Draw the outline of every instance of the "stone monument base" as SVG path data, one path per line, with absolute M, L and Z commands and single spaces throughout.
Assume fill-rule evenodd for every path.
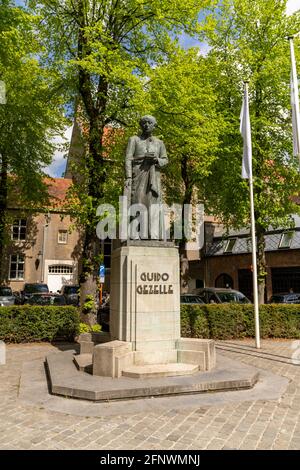
M 112 262 L 110 304 L 110 342 L 105 334 L 92 337 L 82 336 L 81 351 L 86 356 L 76 359 L 76 364 L 81 371 L 92 367 L 93 375 L 112 378 L 129 377 L 141 378 L 174 376 L 192 374 L 201 371 L 208 371 L 214 368 L 216 363 L 215 345 L 213 340 L 201 339 L 180 338 L 180 300 L 179 257 L 178 250 L 173 243 L 149 240 L 135 240 L 115 249 L 112 255 Z
M 123 376 L 139 378 L 172 376 L 192 374 L 199 371 L 208 371 L 215 367 L 216 362 L 215 345 L 214 340 L 183 338 L 176 341 L 176 349 L 165 351 L 133 351 L 132 343 L 117 340 L 106 343 L 96 345 L 91 356 L 93 367 L 93 375 L 116 378 Z
M 156 377 L 192 374 L 199 371 L 207 371 L 215 367 L 216 359 L 214 341 L 203 339 L 180 339 L 180 318 L 179 259 L 178 250 L 173 243 L 147 240 L 147 241 L 130 241 L 113 252 L 112 259 L 110 321 L 111 341 L 100 344 L 96 344 L 93 348 L 92 365 L 93 375 L 112 378 L 129 377 Z M 85 342 L 81 348 L 81 353 L 91 353 L 91 343 Z M 84 360 L 77 359 L 78 367 L 84 371 Z
M 207 393 L 234 390 L 243 390 L 251 388 L 255 385 L 259 377 L 259 373 L 257 369 L 230 359 L 219 354 L 216 366 L 212 371 L 197 371 L 192 374 L 177 376 L 144 376 L 142 380 L 138 375 L 131 377 L 122 376 L 118 379 L 107 377 L 96 376 L 78 369 L 75 364 L 79 356 L 75 355 L 73 351 L 50 353 L 46 358 L 50 389 L 52 394 L 70 398 L 104 402 L 112 400 L 125 400 L 154 397 L 168 397 L 189 394 Z M 30 379 L 30 386 L 37 381 Z M 30 390 L 30 400 L 34 394 Z M 180 367 L 181 363 L 175 365 Z M 47 404 L 50 398 L 47 397 Z

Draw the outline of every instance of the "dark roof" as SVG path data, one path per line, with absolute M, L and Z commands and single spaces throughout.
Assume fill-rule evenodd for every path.
M 229 236 L 222 238 L 214 238 L 213 243 L 206 248 L 206 256 L 216 256 L 223 255 L 236 254 L 251 253 L 251 243 L 250 234 L 245 235 L 241 235 Z M 282 235 L 286 230 L 276 231 L 269 233 L 265 236 L 266 250 L 267 252 L 279 250 L 282 251 L 289 249 L 300 249 L 300 229 L 295 226 L 294 233 L 290 247 L 288 248 L 279 248 L 280 243 Z M 235 243 L 231 252 L 224 252 L 226 241 L 231 238 L 236 238 L 236 243 Z

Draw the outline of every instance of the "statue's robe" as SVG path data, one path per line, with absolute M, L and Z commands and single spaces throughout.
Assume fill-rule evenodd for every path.
M 152 216 L 148 218 L 149 228 L 149 238 L 163 238 L 163 215 L 161 206 L 162 202 L 161 181 L 160 168 L 164 166 L 168 163 L 167 155 L 164 143 L 159 139 L 152 136 L 146 139 L 144 139 L 139 136 L 134 136 L 129 139 L 126 154 L 126 160 L 125 164 L 126 174 L 126 178 L 132 178 L 130 200 L 130 204 L 143 204 L 149 212 L 150 206 L 152 211 Z M 151 162 L 151 159 L 145 157 L 147 154 L 157 158 L 157 163 Z M 150 222 L 154 218 L 156 224 Z M 159 225 L 158 223 L 157 216 L 159 219 Z M 154 228 L 154 224 L 158 228 Z

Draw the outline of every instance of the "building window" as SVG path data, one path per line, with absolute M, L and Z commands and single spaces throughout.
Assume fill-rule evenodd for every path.
M 286 232 L 282 233 L 279 245 L 279 248 L 290 248 L 294 234 L 293 230 L 288 232 Z
M 232 238 L 227 240 L 226 239 L 224 249 L 224 253 L 232 253 L 234 247 L 237 239 L 236 238 Z
M 215 283 L 215 287 L 220 288 L 233 288 L 233 280 L 231 276 L 225 273 L 222 273 L 216 278 Z
M 12 226 L 12 240 L 18 241 L 22 241 L 26 239 L 26 228 L 27 222 L 26 224 L 26 219 L 15 219 Z
M 196 286 L 197 290 L 199 288 L 204 288 L 204 281 L 201 279 L 196 279 Z
M 10 265 L 9 278 L 12 280 L 23 280 L 24 278 L 24 269 L 25 259 L 24 255 L 16 254 L 18 255 L 10 255 Z
M 68 238 L 68 231 L 66 230 L 59 230 L 58 233 L 58 243 L 61 244 L 67 244 Z
M 69 265 L 51 265 L 53 266 L 49 266 L 48 272 L 50 273 L 48 274 L 72 274 L 73 272 L 73 267 Z

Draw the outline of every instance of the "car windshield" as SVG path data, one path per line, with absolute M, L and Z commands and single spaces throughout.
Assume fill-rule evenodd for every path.
M 201 304 L 203 303 L 202 299 L 198 296 L 194 296 L 190 295 L 192 296 L 181 296 L 181 301 L 182 303 Z
M 61 296 L 43 296 L 35 295 L 28 301 L 32 304 L 45 305 L 62 305 L 64 302 L 64 298 Z
M 11 288 L 7 287 L 0 287 L 0 296 L 12 296 L 12 292 Z
M 277 296 L 272 296 L 270 300 L 271 303 L 283 303 L 284 301 L 284 296 L 280 295 L 275 295 Z
M 237 292 L 218 292 L 217 294 L 221 301 L 221 302 L 226 303 L 232 302 L 245 303 L 249 303 L 248 299 L 242 294 Z
M 79 287 L 77 286 L 65 286 L 64 289 L 64 294 L 68 295 L 73 294 L 78 294 Z
M 24 290 L 27 293 L 36 293 L 34 292 L 48 293 L 49 291 L 48 286 L 45 284 L 26 284 Z

